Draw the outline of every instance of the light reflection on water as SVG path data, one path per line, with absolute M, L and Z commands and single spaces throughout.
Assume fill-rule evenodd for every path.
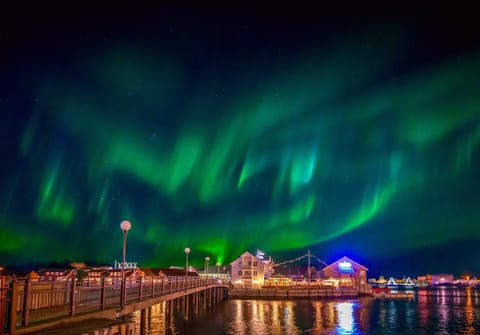
M 152 335 L 169 334 L 228 334 L 237 335 L 266 334 L 310 334 L 314 335 L 327 334 L 470 334 L 480 334 L 480 308 L 478 291 L 473 289 L 456 290 L 452 289 L 425 291 L 419 290 L 415 300 L 389 300 L 375 299 L 368 297 L 349 300 L 271 300 L 229 299 L 204 310 L 200 308 L 196 314 L 191 306 L 188 321 L 184 320 L 183 310 L 175 305 L 173 322 L 170 326 L 165 318 L 166 304 L 163 303 L 152 307 L 150 320 L 146 325 L 146 334 Z M 137 335 L 140 335 L 140 312 L 136 312 L 133 316 L 137 323 Z

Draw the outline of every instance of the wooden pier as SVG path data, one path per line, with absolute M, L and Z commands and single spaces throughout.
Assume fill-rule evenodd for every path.
M 407 292 L 397 293 L 382 292 L 380 293 L 373 293 L 373 297 L 379 299 L 407 299 L 411 300 L 415 298 L 415 293 L 405 293 Z
M 201 308 L 205 308 L 220 301 L 228 296 L 228 284 L 222 280 L 196 277 L 171 279 L 165 278 L 151 278 L 134 283 L 127 283 L 125 290 L 125 306 L 120 306 L 121 289 L 118 285 L 108 284 L 104 281 L 97 285 L 76 282 L 75 278 L 65 282 L 33 282 L 28 279 L 20 281 L 12 280 L 8 285 L 1 288 L 0 295 L 0 335 L 10 335 L 36 333 L 62 325 L 64 333 L 67 327 L 94 319 L 107 319 L 114 320 L 140 310 L 142 323 L 149 316 L 148 309 L 152 306 L 163 302 L 167 302 L 166 319 L 172 322 L 173 306 L 181 304 L 186 319 L 188 319 L 189 311 L 196 312 Z

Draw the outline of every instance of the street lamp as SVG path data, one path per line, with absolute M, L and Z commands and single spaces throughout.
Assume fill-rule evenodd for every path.
M 190 252 L 191 251 L 189 247 L 187 247 L 185 248 L 186 260 L 185 276 L 185 281 L 187 280 L 188 272 L 187 273 L 188 269 L 188 255 Z
M 125 268 L 126 246 L 126 240 L 128 231 L 131 229 L 131 223 L 127 220 L 123 220 L 120 225 L 120 227 L 123 233 L 123 250 L 122 257 L 121 278 L 121 287 L 120 306 L 122 309 L 125 305 L 126 301 L 126 293 L 125 272 Z
M 208 266 L 210 258 L 211 257 L 206 256 L 208 257 L 205 257 L 205 269 L 206 277 L 208 280 Z

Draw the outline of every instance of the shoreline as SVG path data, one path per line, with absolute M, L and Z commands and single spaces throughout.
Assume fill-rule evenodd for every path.
M 228 296 L 232 298 L 267 298 L 298 299 L 321 298 L 355 298 L 360 296 L 371 295 L 370 293 L 359 292 L 359 290 L 354 288 L 344 289 L 308 289 L 264 288 L 254 289 L 236 288 L 231 290 L 230 288 Z

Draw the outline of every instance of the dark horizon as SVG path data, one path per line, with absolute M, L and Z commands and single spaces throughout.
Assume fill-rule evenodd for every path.
M 215 5 L 196 6 L 176 5 L 139 6 L 83 5 L 60 6 L 56 3 L 0 5 L 0 40 L 4 50 L 0 56 L 0 181 L 0 264 L 15 264 L 88 259 L 110 263 L 121 258 L 122 236 L 120 222 L 127 219 L 133 224 L 127 240 L 127 259 L 144 264 L 184 265 L 184 247 L 191 247 L 190 262 L 200 266 L 207 255 L 213 264 L 227 264 L 245 251 L 261 249 L 280 261 L 303 255 L 307 249 L 328 263 L 346 255 L 371 269 L 372 276 L 448 272 L 459 276 L 466 271 L 480 277 L 480 266 L 474 257 L 480 238 L 479 185 L 480 103 L 480 30 L 475 11 L 463 6 L 343 3 L 341 7 L 302 1 L 293 6 L 281 4 L 253 6 Z

